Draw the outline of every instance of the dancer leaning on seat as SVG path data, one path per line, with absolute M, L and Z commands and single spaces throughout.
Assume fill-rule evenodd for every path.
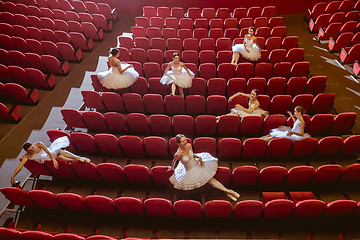
M 266 111 L 260 108 L 260 104 L 257 98 L 258 94 L 258 90 L 254 88 L 251 92 L 251 94 L 247 94 L 239 92 L 230 97 L 229 96 L 229 101 L 233 100 L 235 97 L 240 96 L 244 96 L 248 98 L 249 100 L 248 104 L 248 108 L 246 108 L 237 103 L 234 108 L 232 108 L 230 113 L 226 114 L 229 115 L 236 115 L 240 118 L 241 118 L 248 115 L 254 115 L 261 116 L 264 118 L 270 114 Z M 219 121 L 219 115 L 216 120 Z
M 255 28 L 253 27 L 249 27 L 249 31 L 248 29 L 249 34 L 245 35 L 243 44 L 237 44 L 232 47 L 233 55 L 233 57 L 231 63 L 236 66 L 238 63 L 238 59 L 239 61 L 240 54 L 245 58 L 252 61 L 256 61 L 260 59 L 261 57 L 261 49 L 254 34 L 255 30 Z
M 66 161 L 77 161 L 89 163 L 90 159 L 83 157 L 78 156 L 74 154 L 62 149 L 69 146 L 70 144 L 69 138 L 65 136 L 56 139 L 50 146 L 48 149 L 44 144 L 40 142 L 33 144 L 26 142 L 23 146 L 23 148 L 26 152 L 21 159 L 21 162 L 15 171 L 11 178 L 11 184 L 14 184 L 14 179 L 15 177 L 26 163 L 29 160 L 33 160 L 42 164 L 46 161 L 52 161 L 55 168 L 58 168 L 58 163 L 56 158 Z
M 292 128 L 285 126 L 281 126 L 277 128 L 271 130 L 270 134 L 267 135 L 262 137 L 261 138 L 267 141 L 269 141 L 274 138 L 287 138 L 292 140 L 293 141 L 298 141 L 311 137 L 308 133 L 304 133 L 305 125 L 304 119 L 303 118 L 303 114 L 305 111 L 303 107 L 299 106 L 295 107 L 294 112 L 295 118 L 293 115 L 289 110 L 288 113 L 292 119 L 294 123 Z
M 179 91 L 181 96 L 184 97 L 184 94 L 183 89 L 186 88 L 190 88 L 192 85 L 192 79 L 194 78 L 195 74 L 190 70 L 186 67 L 184 63 L 180 61 L 180 56 L 177 52 L 173 54 L 173 61 L 169 63 L 165 71 L 163 76 L 160 81 L 163 85 L 170 84 L 171 84 L 172 95 L 175 95 L 176 87 L 177 86 L 179 87 Z
M 118 59 L 120 53 L 118 49 L 114 48 L 110 51 L 110 55 L 108 58 L 111 68 L 108 70 L 97 74 L 99 81 L 105 88 L 112 89 L 121 89 L 129 87 L 135 83 L 139 76 L 139 73 L 134 69 L 132 65 L 125 63 L 121 63 Z
M 169 171 L 174 169 L 174 173 L 169 179 L 172 184 L 173 184 L 174 188 L 182 190 L 190 190 L 198 188 L 206 184 L 207 183 L 213 187 L 222 191 L 225 192 L 228 197 L 236 202 L 240 195 L 234 191 L 230 189 L 225 188 L 219 181 L 213 178 L 216 173 L 218 165 L 217 163 L 218 159 L 214 157 L 210 154 L 206 152 L 198 153 L 194 154 L 191 144 L 187 142 L 185 136 L 179 133 L 176 137 L 176 141 L 179 147 L 175 155 Z M 174 168 L 177 161 L 178 165 Z

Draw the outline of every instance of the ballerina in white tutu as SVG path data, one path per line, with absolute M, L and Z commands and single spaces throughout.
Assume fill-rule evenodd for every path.
M 234 191 L 230 189 L 225 188 L 219 181 L 213 178 L 216 173 L 218 165 L 217 163 L 218 159 L 214 157 L 210 154 L 206 152 L 198 153 L 194 154 L 191 144 L 187 142 L 185 136 L 179 133 L 176 137 L 176 141 L 179 147 L 177 151 L 174 156 L 174 159 L 170 168 L 169 167 L 169 171 L 175 169 L 173 175 L 169 179 L 172 184 L 173 184 L 174 188 L 182 190 L 190 190 L 198 188 L 206 184 L 207 183 L 213 187 L 222 191 L 225 192 L 228 197 L 236 202 L 240 195 Z M 178 163 L 177 167 L 174 169 L 175 165 L 177 161 Z
M 171 88 L 172 92 L 172 95 L 175 95 L 176 87 L 177 86 L 179 87 L 179 91 L 181 96 L 184 97 L 184 94 L 183 89 L 186 88 L 190 88 L 192 84 L 192 79 L 194 78 L 195 74 L 185 66 L 185 64 L 180 61 L 180 57 L 179 53 L 174 53 L 173 56 L 173 61 L 169 63 L 165 71 L 163 76 L 160 81 L 164 85 L 168 84 L 172 84 Z
M 236 97 L 241 95 L 246 97 L 249 98 L 248 107 L 247 109 L 239 104 L 235 104 L 235 108 L 232 108 L 230 113 L 226 114 L 229 115 L 236 115 L 240 118 L 241 118 L 245 116 L 252 115 L 262 116 L 264 118 L 269 115 L 269 112 L 264 110 L 260 108 L 260 104 L 258 100 L 257 101 L 258 91 L 257 89 L 252 89 L 251 94 L 247 94 L 239 92 L 230 97 L 229 96 L 229 101 L 233 100 Z M 219 117 L 217 117 L 217 122 L 219 119 Z
M 110 89 L 121 89 L 130 87 L 136 81 L 140 74 L 134 69 L 132 65 L 125 63 L 123 63 L 118 60 L 119 54 L 119 49 L 113 48 L 110 52 L 110 57 L 109 55 L 108 60 L 111 66 L 109 70 L 102 72 L 98 73 L 97 76 L 99 80 L 103 87 Z
M 240 54 L 245 58 L 252 61 L 256 61 L 261 58 L 261 49 L 254 34 L 255 30 L 255 28 L 254 27 L 250 27 L 248 32 L 250 33 L 246 35 L 245 35 L 243 44 L 237 44 L 232 47 L 233 55 L 231 63 L 235 65 L 235 67 L 238 63 L 238 62 L 240 55 L 238 54 Z
M 296 108 L 295 106 L 294 116 L 289 110 L 288 113 L 294 122 L 292 128 L 285 126 L 281 126 L 277 128 L 271 130 L 270 134 L 267 135 L 260 138 L 267 140 L 265 141 L 269 141 L 274 138 L 287 138 L 292 140 L 293 141 L 298 141 L 311 137 L 308 133 L 304 133 L 305 125 L 304 119 L 303 118 L 303 114 L 305 111 L 303 107 L 301 106 L 297 106 Z
M 70 144 L 68 137 L 65 136 L 58 138 L 51 144 L 48 149 L 44 144 L 40 142 L 33 144 L 26 142 L 23 146 L 23 148 L 26 152 L 21 159 L 21 162 L 15 171 L 11 178 L 11 184 L 14 184 L 14 178 L 26 163 L 29 160 L 33 160 L 42 164 L 46 161 L 52 161 L 55 168 L 58 168 L 57 158 L 62 160 L 69 161 L 77 161 L 89 163 L 90 159 L 83 157 L 78 156 L 74 154 L 62 149 L 69 146 Z

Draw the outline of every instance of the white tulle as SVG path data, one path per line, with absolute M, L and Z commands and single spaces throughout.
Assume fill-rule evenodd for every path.
M 69 146 L 70 144 L 70 142 L 67 136 L 63 136 L 63 137 L 58 138 L 52 143 L 48 149 L 51 155 L 56 159 L 60 150 Z M 51 160 L 50 156 L 42 149 L 41 150 L 39 153 L 32 155 L 33 156 L 29 159 L 36 161 L 40 163 L 43 163 L 48 160 Z
M 255 61 L 261 58 L 261 54 L 260 50 L 256 44 L 256 42 L 255 44 L 251 38 L 249 41 L 245 35 L 244 42 L 244 44 L 237 44 L 232 47 L 232 51 L 235 53 L 236 52 L 240 53 L 243 57 L 252 61 Z M 246 49 L 245 47 L 246 45 Z
M 303 140 L 303 139 L 311 137 L 308 133 L 304 133 L 304 135 L 303 136 L 299 136 L 295 134 L 288 136 L 289 131 L 295 132 L 297 133 L 301 133 L 301 122 L 298 118 L 294 123 L 293 128 L 287 127 L 281 126 L 283 127 L 272 129 L 270 133 L 270 134 L 272 137 L 281 138 L 287 138 L 293 140 L 291 141 L 296 141 Z
M 259 107 L 255 109 L 255 110 L 250 113 L 246 113 L 243 109 L 239 107 L 236 107 L 231 109 L 233 112 L 241 118 L 250 115 L 255 115 L 265 117 L 269 115 L 269 112 L 264 110 Z M 250 104 L 249 102 L 249 109 L 253 108 L 254 104 Z
M 198 188 L 206 184 L 216 173 L 218 165 L 217 163 L 218 159 L 214 157 L 210 154 L 206 152 L 196 153 L 197 156 L 201 157 L 204 164 L 202 167 L 199 162 L 195 159 L 192 151 L 190 150 L 188 156 L 183 156 L 181 160 L 178 164 L 174 171 L 174 173 L 169 179 L 172 184 L 173 184 L 174 188 L 182 190 L 190 190 Z
M 188 88 L 192 86 L 192 79 L 193 79 L 195 75 L 192 71 L 188 69 L 190 73 L 191 76 L 189 76 L 189 75 L 185 69 L 183 67 L 179 66 L 176 68 L 173 66 L 171 66 L 170 70 L 167 71 L 163 76 L 160 81 L 164 85 L 173 83 L 173 82 L 178 86 L 184 88 Z
M 129 68 L 124 72 L 120 73 L 118 68 L 112 66 L 109 70 L 102 72 L 98 73 L 97 76 L 100 82 L 105 88 L 112 89 L 121 89 L 129 87 L 136 81 L 139 76 L 139 74 L 133 67 Z M 121 68 L 124 69 L 129 66 L 129 64 L 123 63 L 121 63 Z

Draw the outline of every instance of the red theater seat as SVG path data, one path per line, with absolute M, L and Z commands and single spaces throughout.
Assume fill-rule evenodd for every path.
M 207 218 L 230 218 L 232 213 L 232 206 L 230 202 L 222 200 L 213 200 L 205 203 L 204 210 L 206 219 Z

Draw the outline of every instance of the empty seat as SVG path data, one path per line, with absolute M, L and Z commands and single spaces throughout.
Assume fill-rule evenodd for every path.
M 230 218 L 231 216 L 232 210 L 232 206 L 230 202 L 222 200 L 213 200 L 205 203 L 204 210 L 206 219 L 207 218 Z
M 262 202 L 255 200 L 246 200 L 238 202 L 235 206 L 234 212 L 234 216 L 235 218 L 246 219 L 256 219 L 260 218 L 261 214 L 263 213 L 263 209 L 264 207 Z
M 144 156 L 145 154 L 144 148 L 143 146 L 143 142 L 139 137 L 135 136 L 128 136 L 124 135 L 126 136 L 122 136 L 119 138 L 119 142 L 124 153 L 129 156 L 135 155 L 136 156 Z
M 115 136 L 111 134 L 107 134 L 103 133 L 104 134 L 96 134 L 94 137 L 95 142 L 99 148 L 102 153 L 113 154 L 117 155 L 122 154 L 118 140 Z M 119 169 L 114 166 L 108 165 L 105 164 L 111 164 L 112 163 L 104 163 L 105 165 L 102 167 L 102 171 L 100 172 L 99 164 L 97 167 L 99 171 L 101 176 L 106 180 L 111 181 L 115 181 L 116 178 L 117 179 L 123 179 L 123 175 L 122 177 L 120 173 L 118 177 L 110 175 L 102 174 L 101 173 L 105 173 L 108 171 L 115 171 L 116 173 L 120 171 Z M 103 176 L 106 175 L 105 177 Z
M 184 114 L 185 112 L 185 104 L 184 100 L 181 96 L 175 95 L 167 95 L 165 98 L 165 103 L 166 111 L 171 114 Z
M 148 156 L 159 157 L 168 157 L 168 145 L 167 141 L 163 138 L 154 136 L 149 136 L 151 137 L 145 137 L 144 140 L 143 139 L 145 149 Z
M 172 204 L 169 200 L 160 198 L 149 198 L 144 201 L 144 206 L 149 216 L 155 216 L 172 217 L 173 215 L 173 208 Z
M 288 170 L 288 171 L 285 182 L 288 185 L 304 185 L 309 184 L 315 172 L 315 169 L 311 166 L 296 166 L 292 168 Z
M 259 182 L 259 184 L 266 185 L 278 185 L 282 184 L 287 173 L 287 171 L 284 167 L 278 166 L 270 166 L 264 168 L 260 171 Z
M 339 165 L 335 164 L 331 164 L 329 165 L 323 165 L 319 167 L 318 167 L 312 180 L 312 183 L 315 184 L 330 184 L 335 183 L 342 172 L 343 168 Z
M 132 197 L 120 197 L 114 200 L 115 206 L 120 214 L 127 215 L 144 215 L 143 202 L 139 199 Z
M 150 183 L 151 181 L 151 175 L 150 177 L 151 172 L 150 171 L 146 166 L 133 164 L 129 164 L 124 167 L 124 171 L 129 182 L 142 183 Z
M 198 218 L 202 217 L 202 206 L 200 203 L 200 202 L 192 200 L 179 200 L 174 203 L 174 209 L 177 217 L 194 218 Z
M 87 205 L 92 211 L 96 213 L 109 214 L 115 214 L 117 213 L 113 199 L 110 198 L 105 196 L 95 195 L 85 196 L 85 201 Z

